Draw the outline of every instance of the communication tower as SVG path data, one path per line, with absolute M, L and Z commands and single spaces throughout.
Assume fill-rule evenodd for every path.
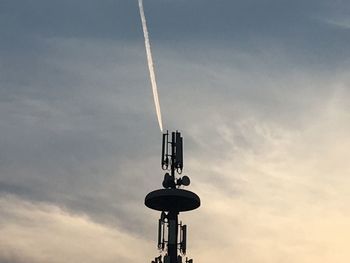
M 154 210 L 161 211 L 160 219 L 158 221 L 158 248 L 161 252 L 160 256 L 155 258 L 151 263 L 183 263 L 182 257 L 186 255 L 187 243 L 187 226 L 178 221 L 178 217 L 179 213 L 196 209 L 200 206 L 200 199 L 195 193 L 181 188 L 190 184 L 190 180 L 188 176 L 181 176 L 183 168 L 183 139 L 179 131 L 173 132 L 169 141 L 169 132 L 163 133 L 161 164 L 162 169 L 166 171 L 162 184 L 163 188 L 150 192 L 145 198 L 145 205 Z M 186 258 L 183 262 L 190 263 L 194 260 Z

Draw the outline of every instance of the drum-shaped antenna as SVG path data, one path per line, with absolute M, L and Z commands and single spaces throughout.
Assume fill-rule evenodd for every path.
M 184 176 L 181 178 L 182 184 L 182 185 L 186 186 L 190 185 L 190 178 L 188 176 Z

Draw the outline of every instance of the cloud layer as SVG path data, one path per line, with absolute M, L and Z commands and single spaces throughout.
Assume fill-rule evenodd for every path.
M 72 214 L 57 206 L 40 202 L 35 203 L 22 200 L 10 195 L 1 198 L 0 201 L 1 212 L 0 231 L 2 238 L 0 242 L 0 262 L 68 262 L 116 262 L 142 262 L 142 253 L 134 253 L 134 247 L 142 247 L 142 251 L 147 254 L 147 244 L 140 246 L 145 242 L 116 228 L 112 228 L 98 224 L 90 220 L 87 215 L 79 214 Z
M 169 129 L 181 129 L 185 140 L 185 171 L 193 180 L 190 188 L 200 195 L 203 206 L 197 211 L 180 216 L 189 226 L 189 256 L 203 263 L 216 261 L 259 262 L 347 262 L 350 256 L 345 246 L 349 243 L 349 210 L 350 198 L 348 191 L 350 168 L 347 159 L 350 142 L 348 135 L 350 131 L 348 29 L 328 21 L 342 21 L 349 4 L 339 1 L 332 4 L 322 1 L 258 1 L 189 1 L 156 1 L 145 1 L 145 10 L 148 15 L 165 126 Z M 0 218 L 0 249 L 0 262 L 135 262 L 147 261 L 157 255 L 155 244 L 157 212 L 147 210 L 142 203 L 145 195 L 161 185 L 162 173 L 159 167 L 160 136 L 153 107 L 136 1 L 66 2 L 38 1 L 32 5 L 6 0 L 1 9 L 1 33 L 5 38 L 0 44 Z

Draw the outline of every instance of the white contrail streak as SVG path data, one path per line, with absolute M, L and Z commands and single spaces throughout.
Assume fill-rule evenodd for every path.
M 154 100 L 158 121 L 161 132 L 163 132 L 162 118 L 161 113 L 159 100 L 157 86 L 154 68 L 152 56 L 151 49 L 148 32 L 146 20 L 144 12 L 143 4 L 143 0 L 138 0 L 140 14 L 142 25 L 144 35 L 146 52 L 149 71 Z

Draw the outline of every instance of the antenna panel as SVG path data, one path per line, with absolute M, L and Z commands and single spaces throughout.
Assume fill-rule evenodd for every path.
M 161 166 L 163 170 L 167 170 L 169 165 L 168 150 L 168 134 L 169 136 L 168 130 L 166 134 L 165 132 L 162 137 L 162 149 L 161 162 Z
M 187 225 L 182 225 L 184 226 L 180 226 L 181 230 L 180 248 L 180 252 L 185 255 L 186 254 L 187 242 Z
M 175 164 L 175 168 L 181 171 L 180 172 L 181 174 L 183 167 L 183 139 L 180 132 L 176 132 L 176 140 L 175 145 L 176 149 L 176 153 L 175 160 L 176 158 Z

